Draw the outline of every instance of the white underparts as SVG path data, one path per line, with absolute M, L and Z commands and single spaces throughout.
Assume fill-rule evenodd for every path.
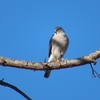
M 56 58 L 51 54 L 49 58 L 48 62 L 52 62 L 56 61 Z

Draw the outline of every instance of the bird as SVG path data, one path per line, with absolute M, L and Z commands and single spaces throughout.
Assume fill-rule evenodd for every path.
M 56 62 L 60 61 L 60 60 L 64 55 L 67 50 L 69 43 L 69 39 L 65 32 L 63 28 L 59 26 L 58 26 L 54 28 L 54 33 L 50 39 L 49 44 L 49 52 L 48 56 L 49 56 L 48 62 Z M 49 69 L 47 70 L 45 70 L 45 72 L 44 77 L 47 78 L 49 77 L 51 70 Z

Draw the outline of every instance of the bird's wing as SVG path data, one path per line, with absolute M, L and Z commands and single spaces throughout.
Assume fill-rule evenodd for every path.
M 54 35 L 54 33 L 50 39 L 49 44 L 49 55 L 47 56 L 51 57 L 50 56 L 52 52 L 51 53 L 52 49 L 52 38 Z

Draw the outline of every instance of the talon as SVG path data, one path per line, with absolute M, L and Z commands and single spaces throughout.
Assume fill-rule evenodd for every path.
M 57 59 L 56 62 L 60 62 L 60 59 Z

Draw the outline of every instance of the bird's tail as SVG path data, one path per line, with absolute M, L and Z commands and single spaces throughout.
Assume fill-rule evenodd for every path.
M 44 76 L 46 78 L 48 78 L 50 75 L 51 70 L 46 70 Z
M 45 70 L 45 72 L 44 77 L 47 78 L 50 76 L 51 71 L 52 70 L 49 69 Z M 52 62 L 55 61 L 55 57 L 52 56 L 52 53 L 49 58 L 48 62 Z

